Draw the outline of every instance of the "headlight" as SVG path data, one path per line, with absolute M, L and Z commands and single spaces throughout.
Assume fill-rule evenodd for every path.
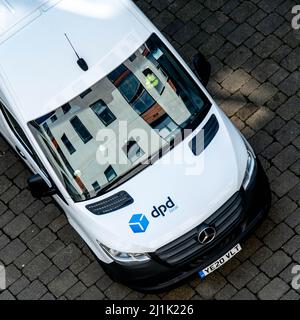
M 150 260 L 150 257 L 145 253 L 126 253 L 117 251 L 107 247 L 102 244 L 97 240 L 97 242 L 110 258 L 118 262 L 123 264 L 136 263 L 146 262 Z
M 254 152 L 252 148 L 246 140 L 244 138 L 247 151 L 248 155 L 247 166 L 245 176 L 243 182 L 243 186 L 245 190 L 247 190 L 251 184 L 252 180 L 254 177 L 256 172 L 257 166 L 256 157 Z

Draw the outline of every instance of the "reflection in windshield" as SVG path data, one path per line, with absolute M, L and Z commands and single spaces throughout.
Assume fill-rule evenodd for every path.
M 52 166 L 70 194 L 74 201 L 83 201 L 97 196 L 107 191 L 117 183 L 123 182 L 130 177 L 137 173 L 147 159 L 169 144 L 181 130 L 187 128 L 194 129 L 201 121 L 209 109 L 209 102 L 192 79 L 156 35 L 152 35 L 149 40 L 126 61 L 108 75 L 90 88 L 84 90 L 82 94 L 58 109 L 30 123 L 30 127 Z M 122 140 L 119 126 L 120 122 L 127 122 L 128 132 L 135 132 L 138 128 L 147 134 L 142 137 L 133 134 Z M 97 136 L 103 129 L 111 129 L 115 137 L 99 142 Z M 115 161 L 101 161 L 113 154 L 119 154 Z M 156 137 L 148 146 L 151 135 Z M 101 159 L 100 163 L 96 157 L 100 151 Z

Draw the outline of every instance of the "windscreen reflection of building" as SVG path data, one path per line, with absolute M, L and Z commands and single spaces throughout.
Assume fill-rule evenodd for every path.
M 87 193 L 100 191 L 102 187 L 124 173 L 131 169 L 135 164 L 148 158 L 153 150 L 158 150 L 168 142 L 169 137 L 175 134 L 180 124 L 185 122 L 191 115 L 182 100 L 176 93 L 176 87 L 167 76 L 153 60 L 148 58 L 149 52 L 146 47 L 142 47 L 113 73 L 100 81 L 81 95 L 52 114 L 42 125 L 49 143 L 58 150 L 58 156 L 69 179 L 77 178 L 77 183 L 73 186 L 81 193 L 84 188 Z M 115 134 L 115 138 L 104 141 L 97 141 L 96 137 L 101 129 L 112 129 Z M 103 157 L 112 159 L 116 158 L 116 162 L 112 163 L 100 164 L 96 158 L 97 150 L 103 151 Z M 120 121 L 127 123 L 128 136 L 120 140 L 122 133 L 118 131 Z M 129 135 L 137 129 L 141 129 L 147 134 L 140 136 Z M 156 134 L 151 130 L 156 128 Z

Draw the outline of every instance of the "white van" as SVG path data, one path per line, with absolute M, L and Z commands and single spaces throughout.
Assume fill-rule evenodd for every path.
M 220 267 L 242 249 L 242 242 L 266 214 L 270 205 L 270 190 L 266 176 L 251 147 L 216 104 L 205 88 L 211 68 L 200 53 L 195 60 L 196 76 L 166 39 L 130 0 L 30 0 L 1 0 L 0 5 L 0 131 L 35 175 L 28 180 L 31 193 L 38 198 L 51 195 L 63 209 L 70 223 L 89 246 L 103 267 L 112 278 L 138 290 L 148 292 L 163 290 L 194 274 L 203 278 Z

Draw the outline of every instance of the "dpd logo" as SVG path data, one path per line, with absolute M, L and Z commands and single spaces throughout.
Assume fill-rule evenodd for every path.
M 174 211 L 178 208 L 170 197 L 168 197 L 167 202 L 163 205 L 157 206 L 159 207 L 154 206 L 151 214 L 153 218 L 159 218 L 160 216 L 165 217 L 166 213 L 169 212 L 171 212 L 170 213 Z

